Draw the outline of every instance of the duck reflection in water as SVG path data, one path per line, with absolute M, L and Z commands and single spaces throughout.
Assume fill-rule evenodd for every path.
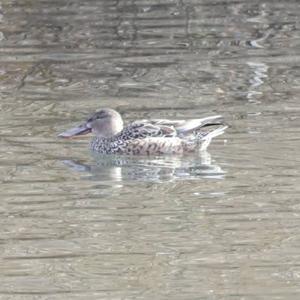
M 135 181 L 156 181 L 160 182 L 178 180 L 198 179 L 203 178 L 221 179 L 224 177 L 225 173 L 218 164 L 212 161 L 211 156 L 207 151 L 203 151 L 196 155 L 178 156 L 158 156 L 154 157 L 148 156 L 142 157 L 140 156 L 94 155 L 95 163 L 89 164 L 73 160 L 63 160 L 63 163 L 74 171 L 90 174 L 92 180 L 111 181 L 117 182 L 134 180 Z

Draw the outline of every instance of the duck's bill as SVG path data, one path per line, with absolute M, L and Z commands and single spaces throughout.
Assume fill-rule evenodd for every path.
M 91 132 L 91 128 L 89 128 L 86 124 L 82 124 L 77 127 L 72 128 L 63 132 L 58 135 L 58 137 L 65 138 L 71 138 L 87 134 Z

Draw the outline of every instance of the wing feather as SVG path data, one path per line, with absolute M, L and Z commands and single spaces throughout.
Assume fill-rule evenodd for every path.
M 212 125 L 223 124 L 220 122 L 221 116 L 217 115 L 199 119 L 181 120 L 156 119 L 148 120 L 139 120 L 132 123 L 125 127 L 121 133 L 114 138 L 119 139 L 126 140 L 137 139 L 143 139 L 151 137 L 184 137 L 185 135 L 189 136 L 191 133 L 196 132 L 205 126 Z
M 117 136 L 117 139 L 121 138 L 124 140 L 137 139 L 141 139 L 149 137 L 173 137 L 177 135 L 177 133 L 174 127 L 173 126 L 161 125 L 156 125 L 149 122 L 145 120 L 141 121 L 137 121 L 130 124 Z

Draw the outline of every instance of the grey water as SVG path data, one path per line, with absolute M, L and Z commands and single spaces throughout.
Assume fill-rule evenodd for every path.
M 300 295 L 300 125 L 300 4 L 298 0 L 275 1 L 265 0 L 140 0 L 87 1 L 71 0 L 2 0 L 0 7 L 0 299 L 213 299 L 299 299 Z M 83 120 L 92 112 L 101 107 L 111 107 L 120 111 L 126 121 L 149 118 L 195 118 L 221 113 L 229 126 L 225 134 L 215 139 L 206 152 L 185 156 L 138 157 L 97 157 L 88 150 L 88 138 L 69 141 L 57 139 L 58 133 Z

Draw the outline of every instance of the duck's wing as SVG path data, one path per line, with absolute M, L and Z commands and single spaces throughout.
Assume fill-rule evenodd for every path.
M 216 116 L 211 116 L 203 118 L 197 119 L 193 119 L 187 120 L 182 124 L 176 127 L 176 132 L 177 130 L 178 134 L 188 134 L 199 130 L 203 127 L 208 126 L 222 125 L 222 116 L 218 115 L 214 115 Z
M 150 137 L 181 137 L 197 131 L 206 126 L 218 125 L 222 125 L 222 116 L 218 115 L 208 117 L 199 119 L 181 120 L 156 119 L 146 120 L 139 120 L 132 123 L 127 126 L 123 130 L 120 134 L 123 140 L 134 139 L 140 139 Z
M 141 121 L 136 121 L 130 124 L 126 127 L 123 130 L 119 135 L 122 135 L 118 138 L 124 139 L 122 140 L 135 139 L 141 139 L 149 137 L 174 137 L 178 134 L 174 126 L 170 125 L 159 124 L 155 124 L 148 120 L 139 120 Z
M 196 119 L 182 120 L 176 120 L 160 119 L 146 120 L 142 120 L 142 122 L 145 122 L 152 125 L 160 127 L 165 126 L 173 128 L 179 135 L 183 135 L 196 131 L 205 126 L 222 125 L 223 125 L 222 119 L 222 115 L 213 115 L 215 116 L 211 116 L 203 118 Z

